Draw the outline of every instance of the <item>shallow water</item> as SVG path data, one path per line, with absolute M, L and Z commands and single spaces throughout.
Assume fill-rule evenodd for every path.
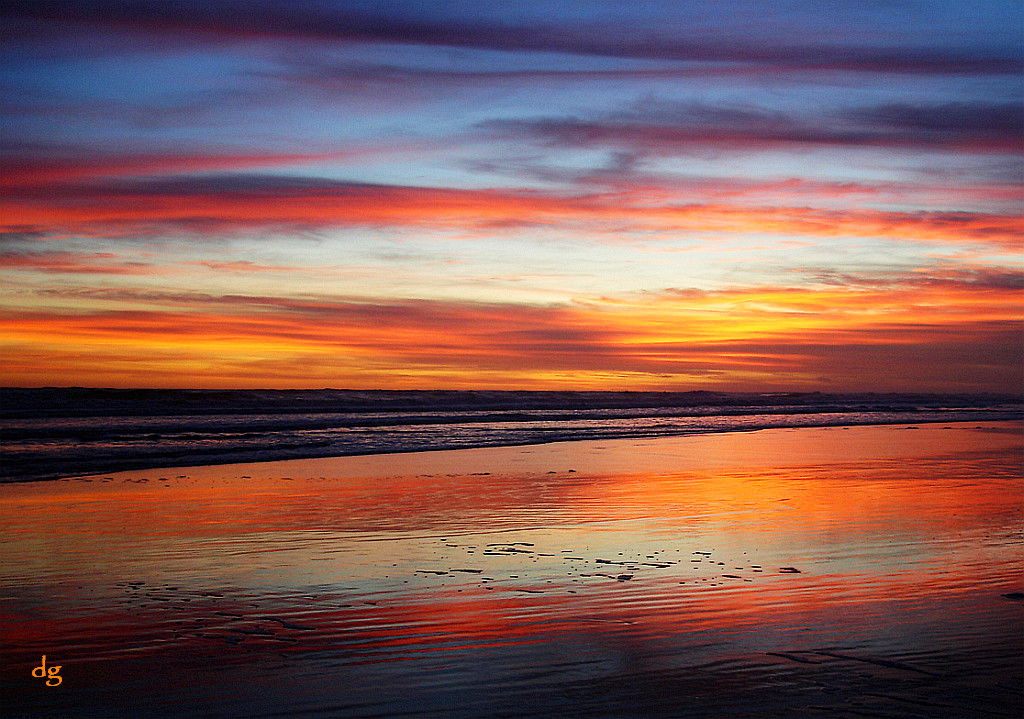
M 3 686 L 4 716 L 291 716 L 560 717 L 1017 716 L 1021 706 L 1024 602 L 1003 595 L 1024 591 L 1019 570 L 1024 554 L 1020 424 L 771 430 L 692 437 L 562 443 L 538 446 L 129 472 L 86 479 L 1 486 Z M 61 667 L 62 685 L 51 688 L 30 674 L 42 656 Z
M 31 389 L 0 388 L 0 441 L 3 447 L 0 482 L 45 479 L 143 468 L 252 462 L 285 459 L 535 444 L 571 440 L 635 438 L 784 427 L 866 425 L 1024 419 L 1022 396 L 963 395 L 663 392 L 549 392 L 255 391 Z

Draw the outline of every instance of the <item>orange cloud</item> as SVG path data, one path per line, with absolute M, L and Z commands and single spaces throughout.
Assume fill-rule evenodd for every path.
M 753 287 L 712 292 L 674 291 L 546 306 L 445 301 L 233 296 L 108 291 L 91 294 L 90 309 L 4 311 L 0 317 L 9 381 L 15 384 L 193 386 L 200 376 L 204 386 L 328 386 L 398 388 L 619 388 L 640 389 L 712 387 L 727 389 L 795 388 L 1005 391 L 1021 378 L 1019 293 L 1015 288 L 921 281 L 903 286 Z
M 882 237 L 903 240 L 994 245 L 1006 249 L 1020 248 L 1024 227 L 1024 217 L 1014 214 L 942 211 L 899 211 L 868 209 L 832 209 L 779 205 L 763 206 L 681 202 L 678 192 L 631 191 L 578 195 L 536 191 L 479 190 L 366 184 L 311 178 L 225 175 L 203 178 L 193 177 L 15 190 L 0 205 L 7 227 L 47 227 L 66 232 L 99 233 L 135 228 L 199 225 L 211 229 L 287 226 L 407 226 L 489 230 L 545 224 L 624 234 L 633 231 L 717 233 L 733 234 L 760 233 L 822 237 Z
M 146 275 L 163 275 L 175 272 L 174 268 L 130 260 L 116 254 L 99 252 L 87 253 L 48 251 L 46 252 L 14 252 L 0 253 L 0 270 L 72 274 Z

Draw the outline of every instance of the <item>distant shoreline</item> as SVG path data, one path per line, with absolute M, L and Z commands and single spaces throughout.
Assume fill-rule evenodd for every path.
M 983 403 L 1024 403 L 1023 393 L 961 392 L 846 392 L 790 391 L 741 392 L 699 390 L 673 391 L 509 390 L 363 390 L 329 389 L 280 390 L 134 389 L 70 387 L 21 388 L 0 386 L 0 421 L 23 418 L 210 415 L 215 414 L 306 414 L 322 412 L 407 412 L 419 410 L 480 411 L 683 408 L 703 406 L 726 407 L 777 407 L 782 405 L 820 408 L 824 405 L 860 403 L 867 405 L 977 405 Z

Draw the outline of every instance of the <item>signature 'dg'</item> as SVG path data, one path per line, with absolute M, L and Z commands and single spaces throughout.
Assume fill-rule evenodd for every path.
M 58 675 L 62 667 L 58 665 L 46 667 L 46 655 L 42 655 L 41 665 L 32 669 L 32 676 L 38 678 L 46 678 L 46 685 L 54 687 L 62 684 L 62 677 Z

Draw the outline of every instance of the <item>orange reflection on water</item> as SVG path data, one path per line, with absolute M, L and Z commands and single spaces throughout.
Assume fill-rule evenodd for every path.
M 811 666 L 851 651 L 924 667 L 923 671 L 960 671 L 954 661 L 982 662 L 997 680 L 1019 637 L 1019 609 L 1001 595 L 1020 590 L 1020 425 L 988 423 L 980 425 L 773 430 L 694 437 L 564 443 L 541 446 L 130 472 L 79 480 L 4 486 L 0 523 L 6 536 L 2 580 L 6 602 L 0 639 L 17 662 L 52 654 L 69 666 L 89 662 L 109 682 L 124 661 L 170 662 L 172 674 L 212 660 L 242 666 L 258 657 L 290 657 L 312 674 L 373 663 L 458 667 L 464 681 L 485 669 L 506 672 L 507 686 L 525 686 L 540 676 L 566 671 L 577 677 L 629 666 L 653 673 L 669 667 L 740 661 L 759 667 L 781 652 Z

